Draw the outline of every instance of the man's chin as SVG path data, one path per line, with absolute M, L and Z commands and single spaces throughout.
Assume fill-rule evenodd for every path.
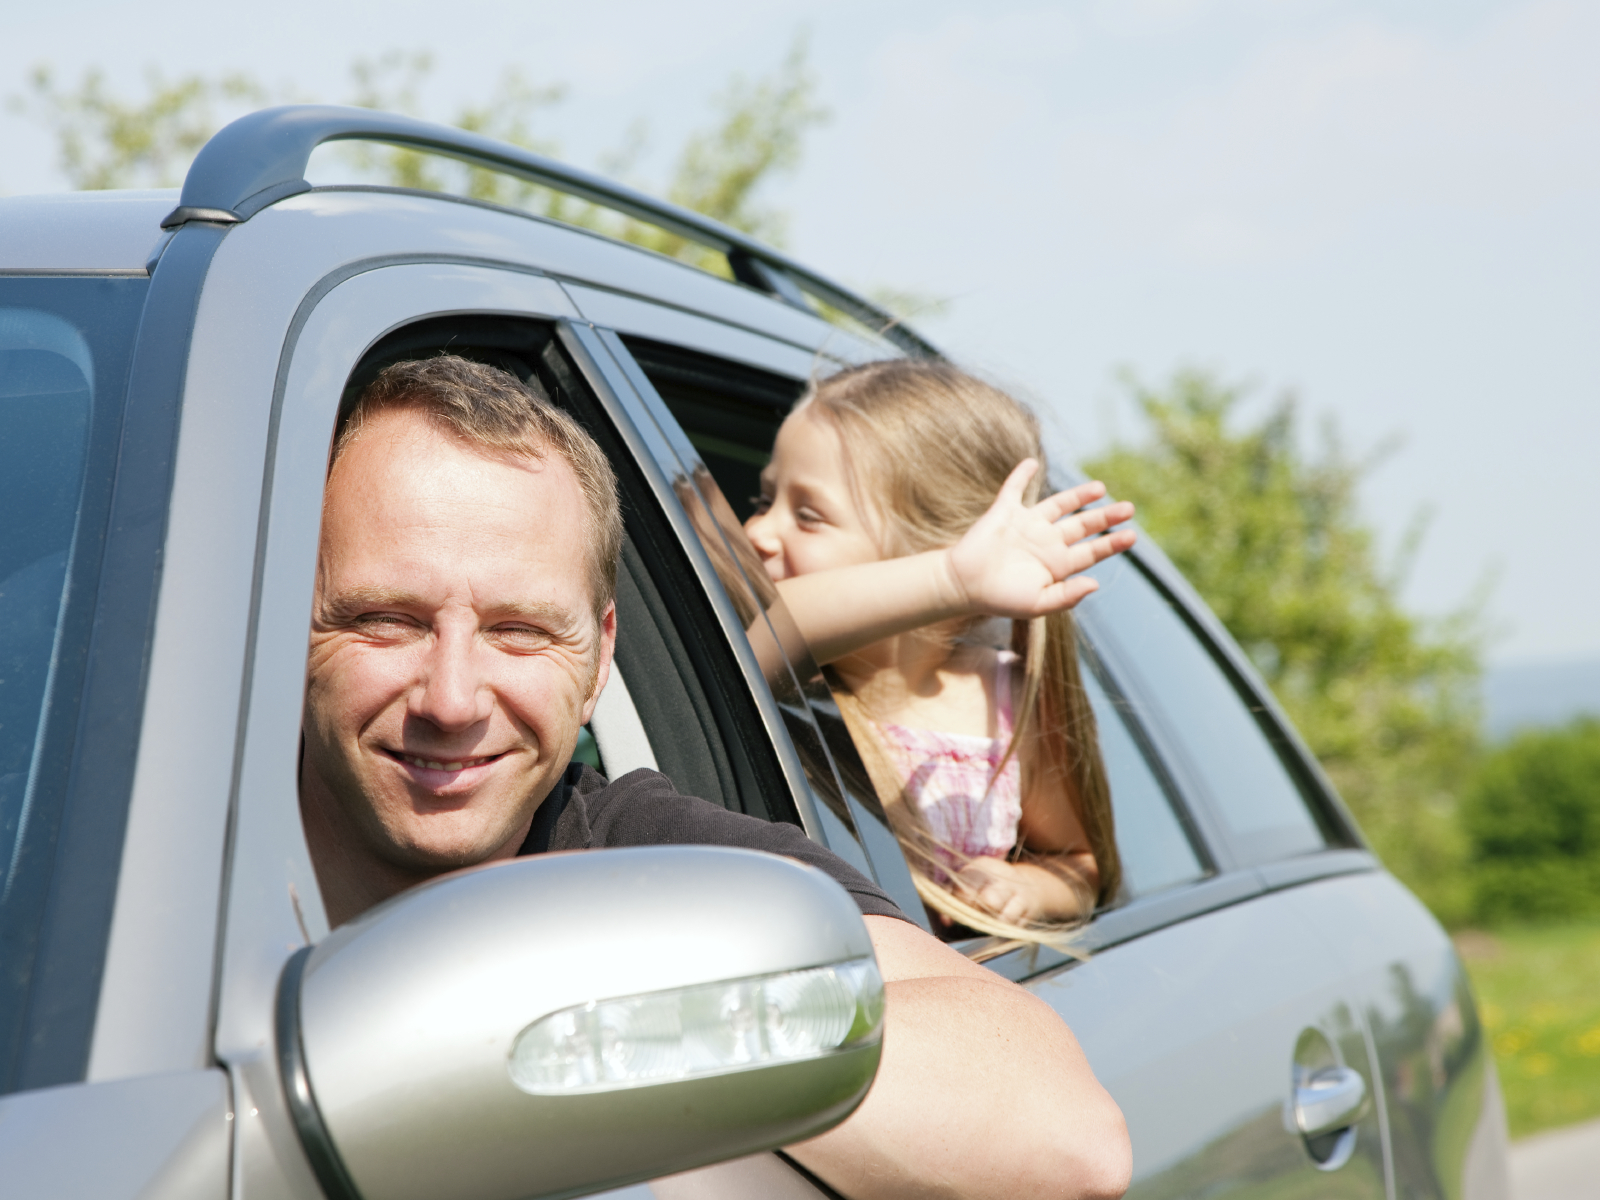
M 423 878 L 479 865 L 487 861 L 512 857 L 521 844 L 514 830 L 501 836 L 455 837 L 446 838 L 413 836 L 391 839 L 391 852 L 388 856 L 392 864 Z

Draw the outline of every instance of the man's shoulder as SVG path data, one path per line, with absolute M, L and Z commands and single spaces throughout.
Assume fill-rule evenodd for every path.
M 786 856 L 823 870 L 851 892 L 864 914 L 904 916 L 880 888 L 792 824 L 766 821 L 679 792 L 667 775 L 643 768 L 610 781 L 589 766 L 574 762 L 551 795 L 541 804 L 520 854 L 651 845 L 719 845 L 763 851 Z
M 637 769 L 611 781 L 588 765 L 575 764 L 564 779 L 567 796 L 548 848 L 552 850 L 640 845 L 704 843 L 738 845 L 781 852 L 794 841 L 807 842 L 803 831 L 792 825 L 770 822 L 731 811 L 709 801 L 681 793 L 667 776 L 656 770 Z

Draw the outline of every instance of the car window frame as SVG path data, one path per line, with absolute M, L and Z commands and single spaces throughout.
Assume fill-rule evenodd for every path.
M 1168 791 L 1178 818 L 1209 875 L 1099 911 L 1081 935 L 1084 950 L 1093 953 L 1172 924 L 1288 886 L 1333 875 L 1376 869 L 1378 865 L 1359 838 L 1341 803 L 1241 651 L 1158 550 L 1145 543 L 1131 552 L 1158 590 L 1172 602 L 1191 633 L 1219 665 L 1285 765 L 1320 829 L 1334 831 L 1339 843 L 1295 859 L 1241 867 L 1223 825 L 1208 799 L 1174 767 L 1170 744 L 1135 714 L 1136 739 Z M 732 345 L 706 344 L 720 339 L 690 337 L 678 329 L 672 341 L 653 330 L 646 338 L 702 358 L 727 362 L 737 371 L 754 364 L 771 373 L 796 378 L 788 346 L 757 364 L 747 337 Z M 1026 947 L 986 960 L 985 965 L 1006 977 L 1020 981 L 1071 965 L 1073 957 L 1045 947 Z M 1137 694 L 1137 686 L 1089 632 L 1087 641 L 1104 669 L 1110 692 L 1125 699 Z M 663 402 L 654 418 L 686 455 L 698 454 Z
M 1127 553 L 1123 569 L 1136 570 L 1174 612 L 1200 650 L 1216 665 L 1284 770 L 1325 843 L 1322 848 L 1260 862 L 1248 863 L 1218 804 L 1174 733 L 1166 727 L 1175 719 L 1135 666 L 1126 662 L 1113 636 L 1095 637 L 1095 618 L 1086 612 L 1082 623 L 1130 701 L 1153 716 L 1145 722 L 1147 733 L 1212 847 L 1219 869 L 1232 870 L 1264 866 L 1333 851 L 1367 849 L 1345 807 L 1265 683 L 1236 642 L 1162 553 L 1146 538 Z
M 796 727 L 779 731 L 799 773 L 790 778 L 810 836 L 879 884 L 913 921 L 927 928 L 927 920 L 905 861 L 885 819 L 870 810 L 849 786 L 834 759 L 839 750 L 825 735 L 804 681 L 791 668 L 781 680 L 769 681 L 763 675 L 743 626 L 691 520 L 678 502 L 673 505 L 685 525 L 680 532 L 703 585 L 714 598 L 725 635 L 740 648 L 746 683 L 763 703 L 781 707 Z M 716 527 L 709 515 L 713 498 L 702 494 L 703 479 L 709 479 L 699 454 L 619 335 L 612 329 L 568 323 L 559 332 L 582 349 L 597 376 L 590 381 L 605 403 L 615 404 L 640 437 L 635 456 L 649 455 L 659 475 L 659 491 L 677 501 L 679 488 L 687 488 L 683 495 L 701 506 L 703 528 Z M 812 741 L 808 774 L 790 733 Z M 770 625 L 777 613 L 764 615 L 774 645 L 785 641 Z M 834 805 L 814 792 L 819 788 L 831 792 Z M 775 683 L 786 696 L 781 701 L 772 691 Z

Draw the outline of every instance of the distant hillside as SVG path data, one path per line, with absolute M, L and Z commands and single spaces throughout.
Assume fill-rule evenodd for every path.
M 1499 739 L 1523 727 L 1559 725 L 1584 712 L 1600 716 L 1600 658 L 1558 662 L 1522 663 L 1488 667 L 1484 676 L 1485 730 L 1492 739 Z

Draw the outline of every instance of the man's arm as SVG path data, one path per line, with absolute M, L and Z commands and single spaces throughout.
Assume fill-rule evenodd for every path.
M 797 1160 L 851 1200 L 958 1195 L 973 1200 L 1098 1200 L 1122 1196 L 1130 1182 L 1131 1152 L 1123 1114 L 1095 1078 L 1071 1031 L 1043 1001 L 970 961 L 906 921 L 869 915 L 866 920 L 888 989 L 883 1058 L 870 1094 L 855 1114 L 832 1132 L 788 1149 Z

